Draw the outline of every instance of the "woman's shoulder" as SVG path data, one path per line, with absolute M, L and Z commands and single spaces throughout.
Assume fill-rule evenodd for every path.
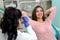
M 37 40 L 31 36 L 33 35 L 29 35 L 31 34 L 24 32 L 20 32 L 18 29 L 18 33 L 17 40 Z
M 26 40 L 30 39 L 30 35 L 28 33 L 22 32 L 21 33 L 18 29 L 17 34 L 18 32 L 17 39 L 15 40 Z

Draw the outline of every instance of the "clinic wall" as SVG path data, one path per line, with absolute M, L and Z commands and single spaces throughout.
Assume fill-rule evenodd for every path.
M 0 0 L 0 7 L 3 8 L 4 8 L 3 1 L 4 0 Z
M 60 7 L 59 3 L 60 5 L 60 0 L 52 0 L 52 6 L 56 6 L 57 8 L 56 15 L 53 21 L 53 25 L 54 23 L 59 29 L 60 25 L 60 20 L 59 22 L 60 18 Z
M 3 0 L 0 0 L 0 20 L 1 20 L 3 13 L 2 15 L 4 7 L 3 2 Z

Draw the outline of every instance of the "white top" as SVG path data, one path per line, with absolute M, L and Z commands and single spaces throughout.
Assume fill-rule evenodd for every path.
M 16 40 L 37 40 L 36 34 L 35 33 L 30 25 L 29 26 L 28 28 L 27 26 L 28 33 L 23 32 L 23 33 L 18 30 L 17 31 L 18 34 Z M 1 30 L 0 31 L 0 40 L 7 40 L 8 36 L 7 34 L 3 34 Z

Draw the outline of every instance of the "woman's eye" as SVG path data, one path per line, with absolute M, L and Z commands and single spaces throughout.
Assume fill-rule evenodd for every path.
M 41 10 L 40 10 L 41 12 L 43 11 Z
M 35 11 L 38 12 L 40 11 Z

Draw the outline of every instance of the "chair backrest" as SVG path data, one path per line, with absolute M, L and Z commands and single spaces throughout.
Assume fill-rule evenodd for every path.
M 52 27 L 54 31 L 55 35 L 55 36 L 58 40 L 59 34 L 59 29 L 53 24 L 52 23 Z

